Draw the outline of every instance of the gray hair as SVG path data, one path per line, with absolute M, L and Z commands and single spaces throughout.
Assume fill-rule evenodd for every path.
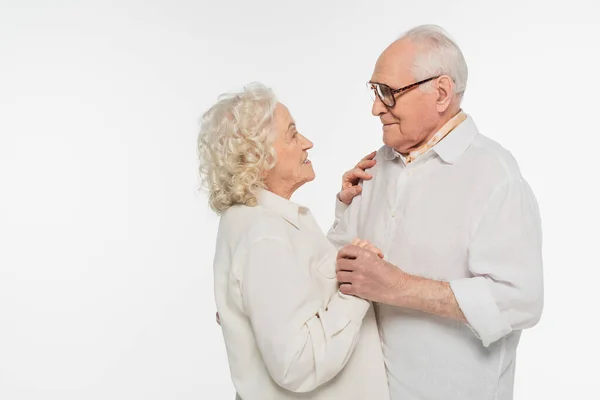
M 199 171 L 202 183 L 209 193 L 209 205 L 218 214 L 237 204 L 252 206 L 257 205 L 256 192 L 258 188 L 266 188 L 263 173 L 273 167 L 276 155 L 273 145 L 273 118 L 277 100 L 272 90 L 261 84 L 254 82 L 245 86 L 243 91 L 238 93 L 226 93 L 219 96 L 217 103 L 204 113 L 198 138 L 198 153 L 200 161 Z
M 456 98 L 461 102 L 466 88 L 468 73 L 467 65 L 463 55 L 460 49 L 457 45 L 442 28 L 436 25 L 422 25 L 414 28 L 403 34 L 399 39 L 407 38 L 417 47 L 416 54 L 412 68 L 415 79 L 420 80 L 439 75 L 448 75 L 454 81 Z M 422 85 L 423 90 L 430 89 L 430 84 Z

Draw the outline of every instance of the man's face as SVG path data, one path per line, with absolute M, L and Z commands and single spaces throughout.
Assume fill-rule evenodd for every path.
M 436 104 L 438 97 L 436 90 L 426 93 L 416 87 L 406 92 L 395 95 L 397 104 L 392 108 L 386 107 L 376 95 L 371 114 L 379 117 L 383 126 L 383 143 L 403 153 L 408 153 L 426 142 L 431 134 L 436 130 L 440 117 Z M 415 53 L 415 48 L 409 40 L 403 39 L 393 43 L 382 54 L 377 61 L 370 81 L 385 84 L 394 89 L 398 89 L 416 82 L 411 69 Z

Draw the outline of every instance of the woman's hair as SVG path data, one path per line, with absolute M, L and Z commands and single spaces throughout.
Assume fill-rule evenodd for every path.
M 433 76 L 442 75 L 448 75 L 454 81 L 455 87 L 455 94 L 460 103 L 466 89 L 468 74 L 468 70 L 466 62 L 460 49 L 442 28 L 436 25 L 422 25 L 408 31 L 401 36 L 401 38 L 407 38 L 417 47 L 417 51 L 412 69 L 413 74 L 416 80 L 422 80 Z M 421 89 L 426 90 L 429 88 L 429 84 L 424 84 Z
M 198 154 L 200 161 L 199 169 L 202 185 L 209 191 L 209 205 L 218 215 L 235 204 L 255 206 L 257 202 L 255 193 L 258 188 L 265 188 L 264 173 L 274 166 L 276 155 L 273 145 L 273 117 L 277 100 L 272 90 L 259 83 L 252 83 L 245 86 L 242 93 L 226 93 L 219 96 L 217 103 L 204 113 L 198 138 Z

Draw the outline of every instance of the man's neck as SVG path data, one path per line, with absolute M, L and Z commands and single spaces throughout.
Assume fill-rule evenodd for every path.
M 407 152 L 401 152 L 401 154 L 406 157 L 412 152 L 426 145 L 432 138 L 436 133 L 440 131 L 440 129 L 459 114 L 462 110 L 460 107 L 459 108 L 445 114 L 438 122 L 435 127 L 424 139 L 414 146 L 407 150 Z
M 448 113 L 441 118 L 436 127 L 428 136 L 429 136 L 425 142 L 426 143 L 445 125 L 451 120 L 457 116 L 462 110 L 463 109 L 459 108 L 457 109 L 452 110 L 454 111 Z

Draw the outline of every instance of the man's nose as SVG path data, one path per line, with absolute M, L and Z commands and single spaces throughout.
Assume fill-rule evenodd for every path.
M 376 95 L 373 103 L 372 110 L 372 115 L 375 116 L 380 116 L 384 114 L 388 111 L 384 104 L 382 102 L 380 98 Z

